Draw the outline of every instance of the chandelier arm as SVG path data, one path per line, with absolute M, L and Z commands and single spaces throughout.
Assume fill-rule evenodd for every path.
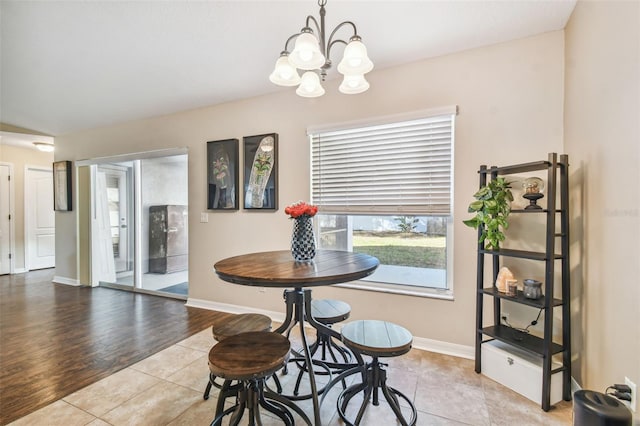
M 290 53 L 290 51 L 288 47 L 289 43 L 300 35 L 302 33 L 297 33 L 292 35 L 286 40 L 284 50 L 284 52 Z
M 310 28 L 311 30 L 310 23 L 311 22 L 313 22 L 318 33 L 320 38 L 320 36 L 322 32 L 321 27 L 318 23 L 314 16 L 310 15 L 308 15 L 306 19 L 305 28 Z
M 330 42 L 327 47 L 327 60 L 330 56 L 330 53 L 331 49 L 334 44 L 341 43 L 345 45 L 345 47 L 348 43 L 345 41 L 341 39 L 337 39 Z
M 328 61 L 330 57 L 330 51 L 333 44 L 341 42 L 347 45 L 348 43 L 343 40 L 339 39 L 337 40 L 333 40 L 335 33 L 344 26 L 349 25 L 353 28 L 354 33 L 352 37 L 358 37 L 356 25 L 350 21 L 344 21 L 336 26 L 330 35 L 328 39 L 326 57 Z

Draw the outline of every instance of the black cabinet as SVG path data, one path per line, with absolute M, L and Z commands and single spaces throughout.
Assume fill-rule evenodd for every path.
M 544 215 L 546 222 L 543 252 L 536 252 L 502 248 L 495 250 L 485 249 L 484 243 L 479 243 L 477 253 L 477 278 L 475 371 L 480 374 L 482 365 L 481 354 L 482 344 L 495 339 L 525 351 L 542 359 L 542 390 L 541 405 L 544 411 L 550 410 L 551 375 L 562 374 L 562 399 L 570 400 L 571 356 L 570 315 L 569 219 L 568 192 L 568 156 L 549 153 L 547 161 L 542 161 L 501 167 L 481 165 L 479 172 L 480 187 L 485 186 L 488 180 L 503 176 L 539 171 L 546 171 L 546 208 L 534 210 L 526 209 L 512 210 L 511 215 L 528 214 Z M 543 284 L 544 296 L 540 299 L 526 299 L 520 290 L 515 297 L 497 291 L 495 284 L 503 259 L 508 257 L 524 259 L 543 263 L 545 280 Z M 541 337 L 522 332 L 501 323 L 501 314 L 502 304 L 505 300 L 543 310 L 544 320 L 544 331 Z M 553 336 L 554 309 L 560 310 L 562 325 L 561 341 L 554 341 Z M 485 327 L 483 308 L 486 301 L 493 302 L 493 318 L 487 321 L 491 324 Z M 493 280 L 489 285 L 485 284 L 485 256 L 490 256 Z M 555 367 L 551 358 L 557 354 L 562 358 L 561 367 Z M 558 284 L 561 288 L 561 298 L 553 297 Z M 561 269 L 556 277 L 556 267 Z M 481 227 L 478 231 L 478 238 L 482 231 Z
M 149 272 L 162 274 L 186 270 L 188 267 L 188 249 L 187 206 L 179 205 L 160 205 L 149 207 Z

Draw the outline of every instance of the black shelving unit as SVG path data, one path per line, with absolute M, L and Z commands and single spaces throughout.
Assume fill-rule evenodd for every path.
M 545 252 L 535 252 L 501 248 L 496 250 L 485 249 L 484 243 L 479 243 L 477 253 L 477 286 L 476 321 L 475 372 L 481 373 L 481 348 L 482 344 L 495 339 L 542 358 L 542 391 L 541 406 L 544 411 L 550 410 L 551 378 L 553 374 L 562 374 L 562 398 L 567 401 L 571 400 L 570 389 L 571 367 L 569 234 L 568 177 L 568 156 L 550 153 L 547 160 L 501 167 L 481 165 L 479 172 L 479 184 L 480 188 L 486 185 L 487 181 L 501 176 L 541 171 L 547 171 L 546 192 L 546 208 L 535 210 L 513 209 L 510 214 L 540 214 L 546 217 Z M 497 290 L 495 284 L 503 257 L 526 259 L 544 263 L 545 272 L 544 297 L 538 300 L 526 299 L 519 290 L 516 296 L 510 296 Z M 501 305 L 504 300 L 544 310 L 544 330 L 541 338 L 501 324 Z M 562 342 L 553 342 L 553 330 L 554 308 L 561 309 L 562 315 Z M 494 314 L 491 326 L 484 326 L 483 307 L 486 298 L 492 298 Z M 486 287 L 484 266 L 486 256 L 492 256 L 493 280 L 490 287 Z M 552 369 L 552 355 L 562 354 L 562 365 L 558 368 Z M 554 298 L 556 284 L 561 285 L 561 299 Z M 561 270 L 560 279 L 555 278 L 555 268 L 559 262 Z M 559 238 L 560 251 L 556 253 L 556 244 Z M 560 232 L 555 231 L 559 220 Z M 478 238 L 482 232 L 481 227 L 478 231 Z

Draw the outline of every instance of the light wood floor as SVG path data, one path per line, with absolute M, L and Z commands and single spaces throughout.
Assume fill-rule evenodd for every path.
M 144 359 L 208 327 L 216 320 L 230 314 L 186 307 L 183 301 L 104 288 L 76 287 L 51 283 L 54 268 L 21 274 L 0 276 L 0 424 L 4 425 Z

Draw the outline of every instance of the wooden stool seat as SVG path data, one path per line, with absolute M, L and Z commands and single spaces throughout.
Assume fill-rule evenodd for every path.
M 209 367 L 212 374 L 226 379 L 237 380 L 245 380 L 253 378 L 262 378 L 272 374 L 284 366 L 289 356 L 290 342 L 285 336 L 276 333 L 262 332 L 247 332 L 228 337 L 212 347 L 209 353 Z
M 295 426 L 295 420 L 290 410 L 295 411 L 310 426 L 310 421 L 304 412 L 292 402 L 281 396 L 265 389 L 264 383 L 266 378 L 285 366 L 290 354 L 290 341 L 282 334 L 263 331 L 241 333 L 224 339 L 210 349 L 209 356 L 209 367 L 211 374 L 225 379 L 218 398 L 215 417 L 211 424 L 213 426 L 221 426 L 224 416 L 231 415 L 229 424 L 238 425 L 245 411 L 249 411 L 249 425 L 263 425 L 260 415 L 260 406 L 278 417 L 288 426 Z M 236 403 L 232 407 L 225 409 L 225 400 L 230 397 L 235 397 Z
M 254 313 L 247 313 L 245 314 L 238 314 L 213 325 L 212 328 L 212 332 L 214 337 L 217 341 L 221 341 L 231 336 L 246 332 L 257 331 L 271 331 L 271 318 L 265 315 Z
M 246 313 L 231 316 L 217 322 L 212 325 L 212 333 L 215 340 L 220 342 L 232 336 L 246 332 L 271 331 L 271 319 L 265 315 L 254 313 Z M 223 385 L 216 382 L 216 374 L 210 373 L 208 382 L 203 395 L 203 399 L 208 400 L 213 385 L 220 390 Z M 281 386 L 275 375 L 274 377 L 279 390 Z
M 311 309 L 313 318 L 320 323 L 328 325 L 346 320 L 350 316 L 351 310 L 351 306 L 347 303 L 339 300 L 325 299 L 313 299 L 311 302 Z
M 393 357 L 405 354 L 411 349 L 413 337 L 408 330 L 400 326 L 389 322 L 376 320 L 362 320 L 352 322 L 343 326 L 341 332 L 343 342 L 354 354 L 358 360 L 358 366 L 344 372 L 334 379 L 326 388 L 330 388 L 337 382 L 352 374 L 360 373 L 363 379 L 361 383 L 356 383 L 343 390 L 338 397 L 337 403 L 338 413 L 345 423 L 351 425 L 359 425 L 371 398 L 374 406 L 379 405 L 379 391 L 381 391 L 401 426 L 412 426 L 416 424 L 417 418 L 417 412 L 413 403 L 409 398 L 397 390 L 387 385 L 387 372 L 385 368 L 386 364 L 380 363 L 378 357 Z M 363 391 L 362 402 L 354 421 L 347 419 L 346 414 L 347 406 L 353 397 Z M 373 359 L 365 365 L 362 355 L 368 355 Z M 410 411 L 410 417 L 405 416 L 402 411 L 403 407 L 407 412 L 407 406 Z M 404 408 L 400 403 L 400 399 L 404 400 Z
M 398 325 L 389 322 L 376 320 L 362 320 L 349 323 L 344 326 L 341 331 L 343 341 L 347 346 L 352 348 L 363 354 L 370 356 L 383 357 L 393 357 L 405 354 L 411 349 L 413 337 L 411 333 L 406 329 Z

